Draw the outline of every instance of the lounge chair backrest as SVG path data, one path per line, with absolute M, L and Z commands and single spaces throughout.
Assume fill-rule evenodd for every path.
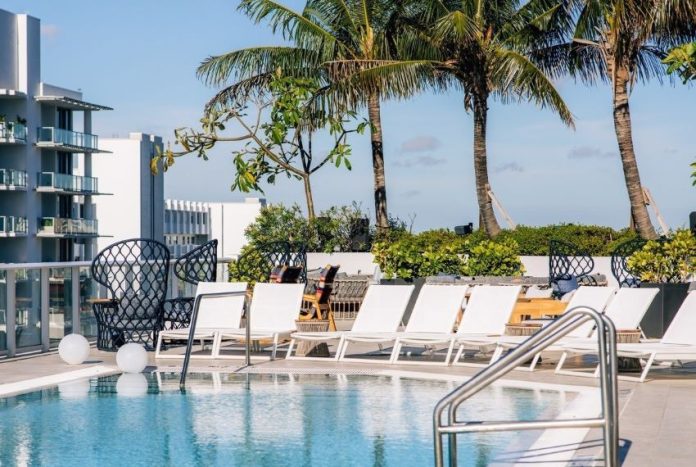
M 599 312 L 603 312 L 609 302 L 616 293 L 617 288 L 609 286 L 604 287 L 586 286 L 580 286 L 574 293 L 565 310 L 570 310 L 576 307 L 587 307 Z M 589 320 L 573 330 L 566 336 L 582 338 L 587 338 L 592 334 L 595 324 L 593 320 Z
M 551 298 L 553 294 L 553 289 L 551 288 L 541 289 L 537 286 L 530 286 L 525 293 L 525 298 Z
M 667 344 L 679 344 L 696 345 L 696 291 L 691 291 L 687 296 L 674 317 L 664 334 L 661 342 Z
M 414 288 L 414 285 L 370 285 L 366 293 L 357 316 L 351 330 L 357 332 L 396 332 L 400 324 L 407 305 Z
M 479 334 L 500 335 L 504 334 L 506 324 L 509 320 L 521 291 L 521 286 L 493 286 L 486 285 L 474 287 L 467 304 L 456 334 Z
M 254 290 L 250 308 L 251 330 L 280 331 L 295 330 L 295 321 L 299 315 L 305 284 L 255 283 Z
M 222 297 L 210 297 L 201 299 L 196 326 L 197 329 L 213 328 L 215 329 L 226 328 L 239 328 L 244 304 L 245 297 L 244 293 L 247 287 L 247 282 L 199 282 L 196 288 L 196 295 L 208 293 L 233 292 L 240 292 L 238 296 Z
M 406 332 L 446 333 L 451 332 L 468 289 L 468 285 L 441 285 L 425 284 L 420 291 L 415 305 L 406 328 Z
M 658 292 L 658 288 L 620 288 L 616 295 L 606 308 L 605 315 L 612 320 L 617 330 L 630 330 L 637 329 L 644 316 Z

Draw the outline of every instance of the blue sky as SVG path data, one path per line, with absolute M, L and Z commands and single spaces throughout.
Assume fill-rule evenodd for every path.
M 86 100 L 115 107 L 114 111 L 95 115 L 94 130 L 103 137 L 125 136 L 132 131 L 156 133 L 171 141 L 173 128 L 197 124 L 203 105 L 214 91 L 196 80 L 195 69 L 204 57 L 247 46 L 281 43 L 265 26 L 255 25 L 236 11 L 237 1 L 217 0 L 192 1 L 186 0 L 0 0 L 0 8 L 36 16 L 42 20 L 42 76 L 49 83 L 83 90 Z M 506 105 L 491 102 L 489 120 L 489 166 L 493 190 L 516 222 L 531 225 L 565 222 L 590 223 L 623 227 L 628 223 L 628 203 L 612 123 L 610 89 L 606 86 L 590 88 L 562 80 L 557 85 L 577 119 L 575 132 L 563 126 L 554 114 L 528 104 Z M 464 112 L 460 93 L 440 95 L 425 94 L 407 101 L 385 103 L 383 113 L 389 211 L 405 220 L 412 218 L 415 230 L 451 226 L 477 220 L 473 174 L 471 116 Z M 689 211 L 696 209 L 696 189 L 691 187 L 688 164 L 696 158 L 696 87 L 653 83 L 635 88 L 631 101 L 637 155 L 643 181 L 651 191 L 668 223 L 675 228 L 686 224 Z M 200 200 L 240 200 L 244 195 L 229 190 L 234 170 L 229 150 L 220 149 L 206 163 L 194 157 L 182 160 L 165 176 L 166 197 Z M 353 138 L 353 170 L 323 168 L 313 181 L 315 201 L 319 209 L 356 200 L 369 210 L 372 204 L 372 170 L 368 136 Z M 303 202 L 301 183 L 283 180 L 276 186 L 268 187 L 265 196 L 270 202 Z M 297 7 L 303 2 L 294 0 L 286 2 Z

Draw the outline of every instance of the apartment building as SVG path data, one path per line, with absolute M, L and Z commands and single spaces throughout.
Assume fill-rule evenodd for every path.
M 97 135 L 92 134 L 92 113 L 112 108 L 85 101 L 81 92 L 50 85 L 41 81 L 40 20 L 27 15 L 0 10 L 0 125 L 0 262 L 45 262 L 90 259 L 95 253 L 97 237 L 102 233 L 98 227 L 92 199 L 101 193 L 97 178 L 92 177 L 92 157 L 98 157 L 101 151 Z
M 181 256 L 197 246 L 203 244 L 212 239 L 218 239 L 218 257 L 236 257 L 247 242 L 243 232 L 249 224 L 253 223 L 262 208 L 266 206 L 266 200 L 258 198 L 247 198 L 242 202 L 214 203 L 174 200 L 165 200 L 164 231 L 165 242 L 169 247 L 174 257 Z

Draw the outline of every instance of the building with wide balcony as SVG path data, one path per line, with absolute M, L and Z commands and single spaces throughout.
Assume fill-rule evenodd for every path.
M 69 261 L 91 259 L 96 252 L 98 238 L 102 233 L 97 227 L 93 198 L 101 194 L 98 183 L 92 172 L 92 157 L 99 157 L 102 152 L 98 136 L 92 132 L 92 113 L 111 108 L 85 101 L 81 92 L 47 84 L 41 80 L 40 31 L 40 20 L 27 15 L 0 10 L 0 263 L 19 262 Z

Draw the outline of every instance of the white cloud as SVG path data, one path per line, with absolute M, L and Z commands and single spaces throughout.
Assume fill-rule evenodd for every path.
M 437 149 L 441 146 L 441 142 L 436 138 L 432 136 L 419 136 L 407 140 L 402 143 L 401 148 L 401 152 L 421 152 L 432 151 Z
M 421 156 L 411 159 L 399 160 L 395 162 L 395 165 L 399 167 L 405 167 L 407 168 L 416 166 L 427 167 L 444 164 L 447 160 L 445 158 L 441 158 L 425 155 L 426 156 Z
M 616 153 L 611 151 L 602 151 L 599 147 L 581 146 L 580 147 L 576 147 L 570 150 L 568 154 L 568 158 L 573 159 L 579 159 L 600 158 L 600 159 L 616 157 Z

